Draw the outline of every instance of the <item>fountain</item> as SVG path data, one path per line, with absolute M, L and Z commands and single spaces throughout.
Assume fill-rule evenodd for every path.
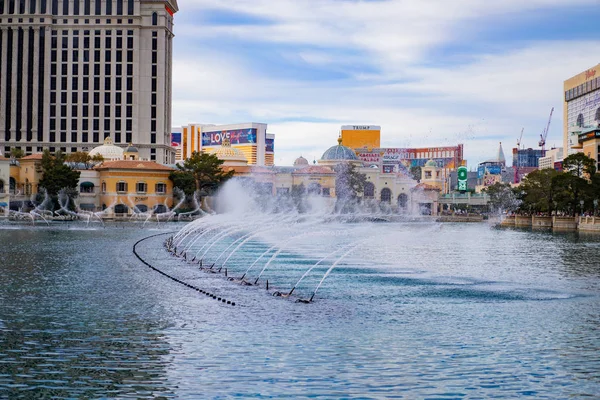
M 304 211 L 291 206 L 289 199 L 283 198 L 278 201 L 257 195 L 247 182 L 241 183 L 234 180 L 227 183 L 217 198 L 220 213 L 208 215 L 189 223 L 165 242 L 166 249 L 174 256 L 191 265 L 199 266 L 200 270 L 212 274 L 223 273 L 227 280 L 246 286 L 261 286 L 259 281 L 266 276 L 264 287 L 277 297 L 286 298 L 297 295 L 296 302 L 311 303 L 332 272 L 362 246 L 366 249 L 374 242 L 382 240 L 374 224 L 389 220 L 390 210 L 356 202 L 339 206 L 323 203 L 319 197 L 308 194 L 300 202 L 311 205 Z M 227 199 L 249 199 L 243 205 Z M 352 269 L 352 261 L 345 264 Z M 350 214 L 339 210 L 352 210 Z M 325 261 L 330 259 L 331 263 L 325 266 Z

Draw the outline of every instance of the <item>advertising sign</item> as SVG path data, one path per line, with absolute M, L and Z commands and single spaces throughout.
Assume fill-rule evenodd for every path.
M 467 180 L 468 172 L 466 167 L 465 166 L 461 166 L 457 169 L 458 181 L 458 190 L 461 191 L 466 191 L 467 189 Z
M 378 164 L 379 164 L 381 160 L 381 156 L 379 152 L 359 152 L 357 154 L 360 160 L 367 165 Z
M 266 139 L 265 142 L 265 148 L 266 152 L 273 153 L 274 151 L 274 139 Z
M 171 146 L 174 147 L 178 147 L 181 145 L 181 141 L 182 135 L 181 133 L 172 133 L 171 136 Z
M 395 172 L 394 169 L 395 166 L 393 165 L 383 165 L 382 172 L 385 173 L 393 173 Z
M 241 130 L 231 130 L 208 132 L 202 132 L 202 146 L 217 146 L 222 145 L 223 139 L 229 139 L 231 145 L 240 144 L 254 144 L 257 140 L 257 129 L 245 129 Z

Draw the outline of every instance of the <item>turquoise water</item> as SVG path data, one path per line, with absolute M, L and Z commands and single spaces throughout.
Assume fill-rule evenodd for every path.
M 261 254 L 267 252 L 246 275 L 252 283 L 277 249 L 282 249 L 261 276 L 258 286 L 244 286 L 227 280 L 222 273 L 211 274 L 167 253 L 162 242 L 183 225 L 87 228 L 83 225 L 36 227 L 0 225 L 0 398 L 100 398 L 220 398 L 243 397 L 297 398 L 302 397 L 343 398 L 557 398 L 600 397 L 600 238 L 496 229 L 484 224 L 390 223 L 329 223 L 272 227 L 246 243 L 226 264 L 229 277 L 240 277 Z M 215 219 L 209 232 L 188 249 L 188 254 L 205 253 L 204 264 L 213 263 L 231 244 L 249 231 Z M 168 279 L 145 266 L 131 252 L 137 240 L 160 233 L 166 233 L 139 243 L 138 252 L 146 261 L 177 279 L 236 303 L 230 306 Z M 352 249 L 323 282 L 311 304 L 295 303 L 296 299 L 310 297 L 326 272 L 346 249 Z M 289 291 L 307 269 L 328 255 L 287 299 L 271 296 L 274 290 Z M 221 267 L 225 257 L 221 257 L 213 269 Z M 264 290 L 268 278 L 271 290 Z

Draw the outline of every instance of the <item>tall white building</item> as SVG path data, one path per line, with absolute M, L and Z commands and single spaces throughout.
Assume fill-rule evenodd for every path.
M 174 163 L 176 154 L 170 144 L 171 108 L 173 16 L 178 9 L 176 0 L 0 0 L 0 149 L 7 153 L 11 147 L 20 148 L 30 155 L 48 149 L 52 152 L 59 150 L 65 152 L 88 151 L 102 143 L 109 135 L 115 144 L 123 146 L 132 142 L 138 147 L 142 159 L 155 160 L 161 163 Z

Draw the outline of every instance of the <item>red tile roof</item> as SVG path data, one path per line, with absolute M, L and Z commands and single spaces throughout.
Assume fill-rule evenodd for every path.
M 126 160 L 120 160 L 116 161 L 106 161 L 99 165 L 94 168 L 98 170 L 111 169 L 135 169 L 150 170 L 171 171 L 175 169 L 152 161 Z
M 41 160 L 43 156 L 43 154 L 41 153 L 36 153 L 34 154 L 22 157 L 20 160 Z

